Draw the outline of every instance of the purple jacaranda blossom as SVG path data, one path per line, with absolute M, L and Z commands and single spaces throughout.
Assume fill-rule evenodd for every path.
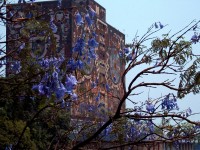
M 112 126 L 110 125 L 107 127 L 106 128 L 104 131 L 104 135 L 107 136 L 111 133 L 112 129 Z
M 97 84 L 95 84 L 97 83 L 93 81 L 91 84 L 91 88 L 95 88 Z
M 124 48 L 123 50 L 125 54 L 128 54 L 130 52 L 129 48 Z
M 78 11 L 75 15 L 75 17 L 76 25 L 80 26 L 81 25 L 84 23 L 82 17 Z
M 78 98 L 77 94 L 73 93 L 71 95 L 71 100 L 75 101 L 79 99 Z
M 88 12 L 85 16 L 85 19 L 87 23 L 88 27 L 91 27 L 92 23 L 93 25 L 93 21 L 90 17 Z
M 130 132 L 131 134 L 135 134 L 136 130 L 134 126 L 132 124 L 130 127 Z
M 19 47 L 18 52 L 20 53 L 23 48 L 24 50 L 25 45 L 24 41 Z
M 155 111 L 155 107 L 151 102 L 147 102 L 146 106 L 146 110 L 150 113 L 153 113 Z
M 58 28 L 57 27 L 54 23 L 53 21 L 54 20 L 50 21 L 50 28 L 51 28 L 53 33 L 56 33 Z
M 147 121 L 147 125 L 149 129 L 150 133 L 153 133 L 155 129 L 153 124 L 152 120 L 148 120 L 150 121 Z
M 34 86 L 34 88 L 32 88 L 33 90 L 36 89 L 38 90 L 39 94 L 44 95 L 46 95 L 48 97 L 50 93 L 49 89 L 50 88 L 46 86 L 42 83 L 41 82 L 38 86 Z
M 65 103 L 66 104 L 65 100 L 63 99 L 60 105 L 62 107 L 60 108 L 65 108 L 66 107 Z
M 88 41 L 88 46 L 93 47 L 97 47 L 98 46 L 98 42 L 94 39 L 96 38 L 90 38 Z
M 54 77 L 50 78 L 49 79 L 47 83 L 48 87 L 49 87 L 51 92 L 54 93 L 55 93 L 59 85 L 59 80 L 56 78 L 52 78 Z
M 85 42 L 83 38 L 78 38 L 75 45 L 72 50 L 73 52 L 77 52 L 80 56 L 82 56 L 85 46 Z
M 191 108 L 189 107 L 187 110 L 190 115 L 192 112 Z
M 128 56 L 127 54 L 127 60 L 133 60 L 133 57 L 131 52 Z
M 192 111 L 190 107 L 186 110 L 185 115 L 186 117 L 190 116 L 192 113 Z
M 169 101 L 169 98 L 170 94 L 169 94 L 162 100 L 162 104 L 160 105 L 162 105 L 162 109 L 165 109 L 167 107 L 168 109 L 169 105 L 168 107 L 169 103 L 168 105 Z
M 32 90 L 37 91 L 41 95 L 47 96 L 48 98 L 54 95 L 56 96 L 55 102 L 61 102 L 64 98 L 65 94 L 69 94 L 72 95 L 76 84 L 77 84 L 77 82 L 76 78 L 72 75 L 71 74 L 66 76 L 66 80 L 64 86 L 62 82 L 62 80 L 65 75 L 64 76 L 64 72 L 60 67 L 62 63 L 63 63 L 65 59 L 61 57 L 57 58 L 58 57 L 49 57 L 51 58 L 46 58 L 38 61 L 41 68 L 42 69 L 45 71 L 45 74 L 43 75 L 41 80 L 38 85 L 34 85 L 32 88 Z M 67 69 L 69 69 L 68 67 Z
M 83 69 L 84 64 L 81 60 L 77 60 L 76 65 L 78 70 L 79 69 Z
M 96 77 L 95 83 L 98 84 L 99 83 L 99 79 L 97 78 Z
M 198 35 L 195 33 L 192 37 L 191 39 L 192 43 L 197 44 L 195 43 L 199 42 L 199 38 L 200 39 Z
M 38 89 L 38 85 L 33 85 L 32 88 L 32 90 L 37 91 Z
M 57 69 L 58 68 L 62 65 L 65 60 L 66 59 L 62 56 L 57 58 L 54 60 L 55 65 L 54 63 L 54 65 Z
M 155 21 L 154 25 L 157 30 L 158 26 L 156 22 Z
M 162 24 L 160 23 L 162 22 L 156 22 L 155 21 L 154 26 L 157 30 L 158 28 L 161 29 L 165 26 Z
M 117 80 L 115 75 L 113 78 L 114 82 L 118 81 Z
M 94 99 L 97 101 L 99 101 L 101 96 L 100 92 L 98 92 L 97 97 Z
M 119 52 L 119 56 L 121 59 L 124 55 L 124 53 L 121 49 Z
M 59 61 L 59 59 L 55 57 L 50 57 L 49 60 L 49 65 L 53 67 L 54 68 L 58 68 L 59 66 L 58 67 Z
M 89 10 L 88 11 L 89 14 L 92 19 L 96 16 L 96 12 L 93 10 L 91 6 L 88 6 Z
M 68 61 L 67 65 L 67 69 L 73 71 L 77 68 L 76 63 L 76 61 L 72 58 Z
M 77 80 L 76 80 L 75 76 L 71 75 L 68 75 L 66 78 L 65 85 L 66 91 L 68 94 L 72 94 L 74 89 L 77 84 Z
M 54 73 L 53 71 L 52 76 L 54 80 L 58 80 L 58 71 L 57 73 L 54 69 Z
M 161 29 L 165 26 L 161 24 L 161 22 L 159 22 L 159 25 L 160 29 Z
M 174 95 L 173 94 L 170 94 L 166 95 L 164 99 L 162 101 L 161 105 L 163 110 L 168 110 L 169 111 L 175 109 L 179 109 L 177 103 L 177 101 Z M 170 98 L 170 95 L 172 95 L 172 98 Z
M 110 91 L 110 87 L 108 83 L 106 83 L 105 87 L 107 92 L 109 92 Z
M 92 35 L 95 39 L 97 36 L 98 36 L 93 30 Z
M 47 59 L 42 59 L 39 63 L 42 68 L 47 69 L 49 68 L 49 60 Z
M 58 72 L 54 70 L 55 71 L 51 74 L 47 72 L 43 76 L 41 81 L 38 85 L 34 85 L 32 88 L 32 90 L 38 91 L 40 95 L 47 95 L 45 96 L 50 97 L 54 92 L 57 95 L 59 91 L 58 91 L 62 86 L 61 82 L 59 80 L 59 76 Z
M 91 56 L 88 56 L 87 61 L 86 59 L 87 64 L 91 64 Z M 95 57 L 96 59 L 96 54 Z
M 49 79 L 49 77 L 52 75 L 48 72 L 46 72 L 42 77 L 41 83 L 42 82 L 43 83 L 47 83 Z
M 60 85 L 56 90 L 56 96 L 57 100 L 59 100 L 63 99 L 65 95 L 66 89 L 62 83 L 60 83 Z
M 71 75 L 69 75 L 70 78 L 74 85 L 77 85 L 77 81 L 78 82 L 75 76 Z
M 13 12 L 11 11 L 8 12 L 10 18 L 14 16 Z
M 59 68 L 62 63 L 63 63 L 65 59 L 63 57 L 55 58 L 57 57 L 53 57 L 49 58 L 42 58 L 39 62 L 38 60 L 40 67 L 41 65 L 42 69 L 47 70 L 50 68 L 48 67 Z
M 96 55 L 95 50 L 94 48 L 90 47 L 88 53 L 88 58 L 92 59 L 96 59 Z
M 71 106 L 71 102 L 67 101 L 66 102 L 63 98 L 62 101 L 58 101 L 61 102 L 60 107 L 63 109 L 67 109 L 65 110 L 69 111 Z
M 91 105 L 88 105 L 88 110 L 89 112 L 93 112 L 95 110 L 95 106 Z

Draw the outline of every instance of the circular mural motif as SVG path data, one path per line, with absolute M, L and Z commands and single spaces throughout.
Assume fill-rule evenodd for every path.
M 31 52 L 31 56 L 34 58 L 39 58 L 39 59 L 45 56 L 47 52 L 47 46 L 46 41 L 47 41 L 45 37 L 43 36 L 38 36 L 36 37 L 32 37 L 30 40 Z

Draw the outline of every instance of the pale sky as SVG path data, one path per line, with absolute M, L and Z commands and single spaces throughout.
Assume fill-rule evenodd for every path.
M 197 20 L 200 19 L 200 10 L 199 8 L 200 4 L 200 0 L 122 0 L 95 0 L 106 9 L 107 22 L 126 34 L 126 42 L 130 42 L 134 36 L 137 30 L 141 36 L 152 23 L 159 21 L 164 25 L 168 24 L 168 30 L 172 29 L 172 32 L 182 28 L 195 19 Z
M 138 31 L 138 35 L 143 35 L 147 29 L 149 27 L 155 22 L 159 21 L 164 25 L 168 25 L 160 34 L 166 33 L 171 30 L 171 33 L 174 33 L 187 25 L 194 20 L 200 20 L 200 10 L 199 8 L 200 4 L 200 0 L 95 0 L 106 9 L 106 18 L 107 22 L 122 32 L 126 35 L 126 44 L 131 42 L 136 32 Z M 187 109 L 189 106 L 195 112 L 200 112 L 200 94 L 194 95 L 193 94 L 186 96 L 183 100 L 179 100 L 178 103 L 181 110 Z M 155 90 L 150 90 L 150 97 L 157 97 L 167 94 L 168 91 L 160 89 Z M 194 50 L 198 52 L 199 51 L 200 43 L 194 46 Z M 148 99 L 148 95 L 146 91 L 140 98 Z M 190 40 L 192 34 L 194 33 L 190 32 L 186 37 L 186 39 Z M 200 120 L 200 115 L 196 115 L 191 119 Z M 131 77 L 131 73 L 127 77 L 127 81 L 129 81 Z M 131 107 L 130 103 L 127 103 L 127 107 Z

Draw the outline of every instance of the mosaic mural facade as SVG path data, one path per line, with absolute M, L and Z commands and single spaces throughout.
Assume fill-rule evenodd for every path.
M 13 13 L 14 13 L 16 18 L 26 18 L 34 16 L 42 24 L 37 25 L 36 21 L 26 25 L 26 21 L 19 23 L 11 24 L 7 26 L 7 40 L 17 39 L 20 35 L 24 35 L 22 40 L 20 41 L 9 42 L 7 46 L 7 53 L 11 52 L 13 47 L 19 48 L 28 37 L 31 42 L 29 46 L 31 49 L 31 56 L 39 58 L 50 56 L 52 52 L 51 49 L 56 48 L 56 54 L 68 58 L 72 56 L 72 49 L 76 42 L 77 38 L 84 36 L 85 39 L 89 39 L 94 32 L 97 34 L 96 38 L 99 45 L 95 50 L 97 59 L 88 61 L 87 57 L 83 57 L 82 60 L 85 64 L 82 71 L 77 72 L 77 76 L 79 83 L 77 90 L 80 99 L 73 105 L 72 114 L 75 116 L 87 116 L 90 114 L 79 108 L 85 108 L 92 112 L 95 109 L 101 111 L 105 109 L 107 113 L 113 113 L 119 103 L 119 99 L 123 94 L 123 88 L 121 78 L 123 72 L 125 68 L 125 65 L 119 56 L 119 52 L 124 46 L 125 35 L 110 25 L 106 23 L 106 10 L 99 4 L 92 0 L 63 0 L 61 7 L 57 7 L 58 3 L 57 1 L 53 1 L 39 2 L 34 5 L 29 4 L 19 5 L 11 5 Z M 96 13 L 92 27 L 85 23 L 84 25 L 77 25 L 75 21 L 76 13 L 80 13 L 83 17 L 87 12 L 88 8 L 93 9 Z M 49 42 L 52 38 L 47 38 L 48 28 L 44 32 L 42 27 L 55 25 L 57 29 L 53 34 L 56 40 Z M 13 57 L 17 56 L 17 53 L 12 53 Z M 88 52 L 87 45 L 84 52 Z M 54 23 L 49 25 L 49 20 Z M 82 22 L 86 22 L 85 17 Z M 9 69 L 7 69 L 7 73 L 9 74 Z

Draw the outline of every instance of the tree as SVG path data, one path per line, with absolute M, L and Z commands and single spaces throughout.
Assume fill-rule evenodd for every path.
M 21 35 L 12 41 L 6 41 L 1 42 L 2 45 L 11 44 L 13 50 L 5 52 L 5 49 L 1 49 L 1 66 L 7 68 L 7 75 L 0 78 L 0 101 L 1 105 L 0 114 L 1 129 L 0 142 L 0 146 L 7 149 L 11 148 L 16 149 L 70 149 L 91 148 L 108 149 L 120 147 L 127 147 L 132 148 L 136 145 L 143 144 L 148 144 L 154 142 L 173 142 L 175 143 L 190 139 L 199 134 L 199 122 L 192 121 L 188 117 L 193 114 L 189 108 L 184 111 L 180 111 L 178 107 L 177 100 L 192 92 L 195 94 L 199 92 L 199 75 L 198 70 L 200 59 L 192 50 L 192 45 L 198 43 L 200 38 L 199 34 L 195 33 L 190 40 L 185 40 L 184 36 L 189 32 L 198 31 L 198 27 L 199 21 L 193 21 L 183 29 L 172 35 L 166 33 L 160 37 L 153 37 L 155 33 L 159 32 L 164 27 L 159 21 L 153 24 L 141 38 L 136 35 L 133 43 L 127 45 L 119 52 L 120 60 L 126 63 L 126 68 L 121 78 L 123 85 L 123 97 L 118 97 L 119 103 L 115 111 L 110 113 L 104 105 L 99 103 L 98 107 L 85 105 L 84 103 L 79 103 L 77 99 L 83 95 L 76 95 L 76 91 L 80 90 L 77 76 L 81 76 L 83 67 L 87 67 L 83 60 L 85 54 L 91 61 L 95 59 L 96 55 L 95 48 L 99 46 L 95 35 L 92 31 L 87 38 L 81 31 L 73 50 L 72 58 L 65 59 L 56 53 L 56 40 L 53 35 L 57 28 L 51 17 L 49 22 L 41 21 L 40 18 L 47 14 L 38 14 L 36 9 L 24 17 L 18 16 L 12 9 L 12 5 L 7 5 L 7 10 L 3 11 L 6 5 L 4 0 L 1 6 L 2 13 L 1 18 L 2 22 L 8 26 L 14 23 L 21 23 L 25 28 L 21 31 Z M 135 100 L 134 96 L 141 94 L 135 91 L 140 88 L 155 88 L 161 86 L 170 90 L 169 94 L 142 102 Z M 93 28 L 93 19 L 96 14 L 92 8 L 88 5 L 87 9 L 88 13 L 83 17 L 77 10 L 75 17 L 75 23 L 82 29 L 84 17 L 88 27 Z M 92 119 L 71 120 L 70 116 L 70 110 L 75 103 L 79 106 L 78 111 L 94 118 Z M 47 58 L 40 57 L 41 53 L 41 49 L 37 49 L 30 55 L 31 47 L 41 44 L 44 40 L 51 49 Z M 137 73 L 131 79 L 128 85 L 125 84 L 125 79 L 128 73 L 135 69 L 137 67 Z M 123 111 L 123 105 L 128 100 L 132 102 L 133 107 Z M 177 85 L 174 79 L 169 80 L 169 76 L 175 76 L 180 74 L 180 81 Z M 157 77 L 161 76 L 161 80 L 151 82 L 147 81 L 150 76 Z M 185 130 L 184 121 L 189 124 L 190 130 Z M 97 86 L 101 86 L 101 83 L 95 82 L 91 90 Z M 37 4 L 32 3 L 29 8 L 38 8 Z M 156 123 L 158 117 L 163 120 L 161 124 Z M 13 41 L 18 41 L 17 47 L 12 45 Z M 35 34 L 40 37 L 36 40 L 32 38 Z M 149 46 L 145 46 L 147 40 L 151 42 Z M 85 94 L 90 95 L 91 91 L 85 91 Z M 58 9 L 62 6 L 58 2 Z M 106 87 L 109 92 L 109 84 Z M 86 46 L 89 50 L 85 51 Z M 98 94 L 97 99 L 101 98 Z M 142 77 L 142 81 L 138 80 Z

